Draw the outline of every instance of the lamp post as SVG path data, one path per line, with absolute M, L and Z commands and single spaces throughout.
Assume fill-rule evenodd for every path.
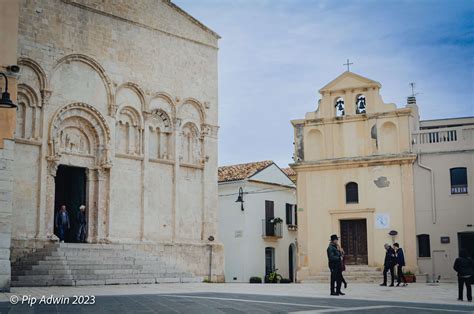
M 239 189 L 238 197 L 236 201 L 234 202 L 240 202 L 241 204 L 241 210 L 244 211 L 244 208 L 243 204 L 244 202 L 243 197 L 243 193 L 244 195 L 243 190 L 241 186 Z
M 215 239 L 211 234 L 208 238 L 208 241 L 211 243 L 209 244 L 210 250 L 209 267 L 209 282 L 212 282 L 212 243 Z
M 8 92 L 8 77 L 2 72 L 0 72 L 0 75 L 4 77 L 5 79 L 5 89 L 2 93 L 0 100 L 0 108 L 16 108 L 17 106 L 18 105 L 14 104 L 10 98 L 10 94 Z

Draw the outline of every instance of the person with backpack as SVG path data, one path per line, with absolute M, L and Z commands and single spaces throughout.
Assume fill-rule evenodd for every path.
M 468 302 L 472 302 L 472 292 L 471 285 L 474 273 L 474 268 L 472 259 L 468 255 L 467 250 L 461 249 L 459 253 L 459 257 L 455 261 L 453 268 L 457 272 L 458 282 L 458 300 L 463 302 L 463 289 L 465 284 L 467 297 Z

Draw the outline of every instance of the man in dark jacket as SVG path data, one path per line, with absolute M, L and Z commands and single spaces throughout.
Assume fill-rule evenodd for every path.
M 388 244 L 384 245 L 386 251 L 384 263 L 383 278 L 383 283 L 379 285 L 382 286 L 387 286 L 387 272 L 390 271 L 391 277 L 391 282 L 390 286 L 393 287 L 394 285 L 394 267 L 396 264 L 396 257 L 394 249 Z
M 401 248 L 400 247 L 398 243 L 394 243 L 393 246 L 396 254 L 397 274 L 397 287 L 399 286 L 403 279 L 403 286 L 407 286 L 407 282 L 403 272 L 403 268 L 405 265 L 405 261 L 403 249 Z
M 337 235 L 331 235 L 330 239 L 330 243 L 327 249 L 328 263 L 331 274 L 330 281 L 330 295 L 334 296 L 341 295 L 346 295 L 341 292 L 342 278 L 342 265 L 341 254 L 338 248 L 338 239 Z
M 468 302 L 472 302 L 472 297 L 471 282 L 474 274 L 474 270 L 473 261 L 469 258 L 466 250 L 461 249 L 459 253 L 459 257 L 455 261 L 453 269 L 457 272 L 458 280 L 458 300 L 463 301 L 463 288 L 465 284 L 466 286 L 467 294 L 467 298 Z
M 70 224 L 69 215 L 66 209 L 66 205 L 62 205 L 55 218 L 55 224 L 59 234 L 58 235 L 60 242 L 64 242 L 65 238 L 65 235 L 66 231 L 70 229 Z
M 86 216 L 85 209 L 86 209 L 85 205 L 81 205 L 79 208 L 79 212 L 77 213 L 76 220 L 78 227 L 76 238 L 77 242 L 79 243 L 83 243 L 85 242 L 86 234 L 86 223 L 87 225 Z

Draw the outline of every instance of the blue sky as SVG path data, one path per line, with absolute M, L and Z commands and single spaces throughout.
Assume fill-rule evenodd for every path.
M 293 130 L 289 120 L 303 117 L 306 112 L 315 111 L 319 97 L 318 90 L 345 70 L 343 64 L 348 57 L 353 63 L 350 70 L 382 83 L 381 93 L 385 102 L 394 102 L 399 107 L 403 107 L 410 92 L 409 82 L 416 82 L 417 99 L 422 119 L 435 119 L 449 117 L 474 116 L 474 1 L 320 1 L 296 0 L 173 0 L 176 4 L 222 36 L 219 45 L 219 165 L 271 159 L 284 168 L 290 163 L 293 150 Z

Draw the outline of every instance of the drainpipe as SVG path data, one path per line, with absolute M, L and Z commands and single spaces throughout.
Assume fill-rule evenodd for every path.
M 417 161 L 418 166 L 430 172 L 431 182 L 431 193 L 432 221 L 433 224 L 436 224 L 437 220 L 436 206 L 435 199 L 435 193 L 434 174 L 433 169 L 421 163 L 421 154 L 419 151 Z

